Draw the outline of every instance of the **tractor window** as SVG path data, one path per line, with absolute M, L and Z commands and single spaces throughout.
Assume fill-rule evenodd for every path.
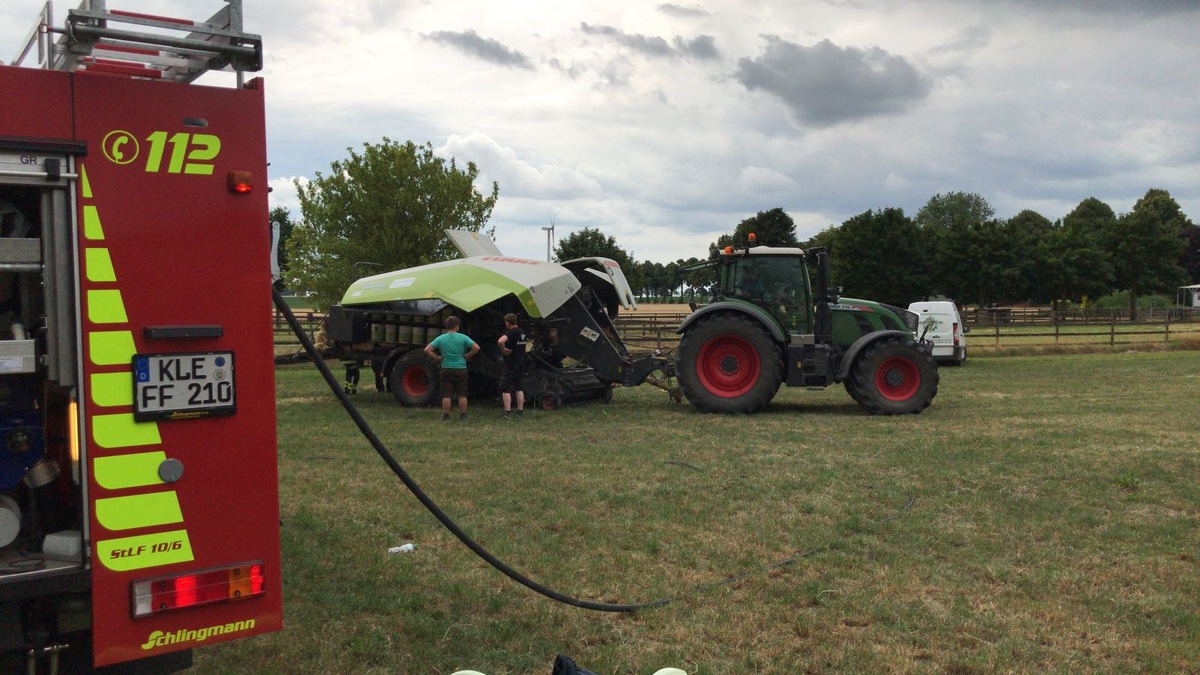
M 801 257 L 782 255 L 758 255 L 740 258 L 735 263 L 732 273 L 731 295 L 754 303 L 769 311 L 790 332 L 803 332 L 809 324 L 808 278 L 806 268 Z

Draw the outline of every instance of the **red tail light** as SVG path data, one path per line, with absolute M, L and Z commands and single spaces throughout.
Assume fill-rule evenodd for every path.
M 227 175 L 227 187 L 231 193 L 240 194 L 245 194 L 250 193 L 253 189 L 253 178 L 251 172 L 247 171 L 230 171 Z
M 131 584 L 131 602 L 132 614 L 136 618 L 168 611 L 256 597 L 265 593 L 265 582 L 262 563 L 255 562 L 176 575 L 136 581 Z
M 960 343 L 960 330 L 959 325 L 956 321 L 952 326 L 953 344 L 957 347 Z

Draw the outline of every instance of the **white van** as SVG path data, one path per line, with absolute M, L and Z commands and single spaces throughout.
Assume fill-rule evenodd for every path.
M 937 362 L 950 362 L 960 366 L 967 358 L 967 349 L 965 335 L 969 330 L 964 324 L 955 304 L 949 301 L 931 301 L 929 302 L 914 302 L 909 305 L 908 310 L 919 316 L 917 335 L 918 339 L 927 341 L 933 344 L 932 354 Z

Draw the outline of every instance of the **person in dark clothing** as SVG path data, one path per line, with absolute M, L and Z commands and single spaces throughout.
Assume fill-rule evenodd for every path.
M 342 364 L 345 368 L 345 377 L 344 392 L 348 394 L 356 394 L 358 385 L 360 378 L 360 366 L 357 357 L 352 354 L 348 356 L 344 356 L 341 360 Z
M 522 416 L 525 401 L 524 396 L 524 380 L 527 368 L 526 349 L 526 337 L 518 324 L 516 314 L 510 313 L 504 317 L 505 332 L 497 341 L 504 358 L 500 383 L 505 420 L 510 417 L 514 397 L 517 405 L 516 412 L 517 416 Z

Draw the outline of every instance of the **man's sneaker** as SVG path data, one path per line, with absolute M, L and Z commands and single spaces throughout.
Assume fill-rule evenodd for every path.
M 517 416 L 520 417 L 523 415 L 523 409 L 518 409 L 515 411 Z
M 443 422 L 448 422 L 450 418 L 449 414 L 443 414 L 441 418 L 442 423 Z
M 511 415 L 509 411 L 504 411 L 502 417 L 502 419 L 507 420 L 511 419 Z
M 459 421 L 466 421 L 467 419 L 467 413 L 460 413 L 459 417 Z

